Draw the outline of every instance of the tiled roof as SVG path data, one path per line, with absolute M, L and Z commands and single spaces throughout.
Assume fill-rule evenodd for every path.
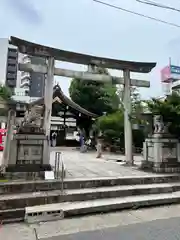
M 99 116 L 83 108 L 79 105 L 77 104 L 65 95 L 61 89 L 59 85 L 55 85 L 57 86 L 54 86 L 53 96 L 52 103 L 55 102 L 59 102 L 59 103 L 63 102 L 66 105 L 72 108 L 73 109 L 74 109 L 82 114 L 83 114 L 90 117 L 96 118 Z M 31 102 L 30 105 L 39 104 L 44 104 L 44 97 L 36 101 Z

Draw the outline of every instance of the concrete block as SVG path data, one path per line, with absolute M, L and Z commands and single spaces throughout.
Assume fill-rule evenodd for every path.
M 172 193 L 156 195 L 138 196 L 132 196 L 120 198 L 108 199 L 94 200 L 83 202 L 67 203 L 69 202 L 57 204 L 51 204 L 44 206 L 27 207 L 26 209 L 26 213 L 25 214 L 27 222 L 32 223 L 32 221 L 31 214 L 38 213 L 40 212 L 44 217 L 44 221 L 46 221 L 47 220 L 46 215 L 47 210 L 49 212 L 54 211 L 63 210 L 64 214 L 64 217 L 68 217 L 72 216 L 81 215 L 92 213 L 103 213 L 112 211 L 116 210 L 129 209 L 135 209 L 143 207 L 155 206 L 173 203 L 178 203 L 180 200 L 180 192 L 172 194 Z

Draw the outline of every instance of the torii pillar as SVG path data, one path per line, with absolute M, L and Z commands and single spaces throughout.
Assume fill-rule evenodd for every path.
M 127 69 L 123 71 L 124 81 L 124 96 L 123 100 L 124 110 L 124 131 L 125 149 L 126 163 L 130 165 L 133 165 L 134 162 L 133 157 L 133 145 L 132 132 L 132 128 L 131 115 L 132 111 L 131 94 L 131 86 L 130 71 Z
M 43 128 L 46 135 L 46 137 L 48 141 L 45 142 L 46 146 L 44 146 L 43 151 L 43 160 L 44 164 L 49 164 L 50 160 L 50 145 L 51 145 L 50 141 L 50 137 L 51 119 L 52 105 L 53 91 L 54 73 L 54 67 L 55 61 L 53 57 L 48 57 L 47 60 L 47 73 L 45 78 L 44 97 L 44 105 L 45 109 L 44 114 Z

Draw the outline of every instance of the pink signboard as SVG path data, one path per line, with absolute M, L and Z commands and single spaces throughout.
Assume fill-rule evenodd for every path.
M 167 82 L 167 83 L 171 82 L 172 78 L 171 80 L 171 70 L 170 66 L 168 66 L 164 67 L 161 71 L 161 82 Z

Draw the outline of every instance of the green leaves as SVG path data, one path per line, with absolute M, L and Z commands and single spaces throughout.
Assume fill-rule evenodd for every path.
M 103 134 L 105 141 L 111 143 L 111 144 L 116 141 L 118 140 L 123 142 L 124 136 L 124 116 L 122 111 L 120 110 L 118 111 L 114 112 L 116 113 L 109 114 L 106 116 L 99 117 L 96 123 L 97 127 Z
M 117 110 L 119 106 L 119 98 L 116 93 L 117 90 L 115 86 L 108 84 L 99 83 L 92 81 L 86 81 L 79 79 L 73 79 L 70 86 L 69 91 L 71 99 L 82 107 L 92 112 L 101 116 L 104 112 L 109 113 L 111 113 Z M 97 71 L 99 73 L 103 73 L 108 74 L 108 70 L 99 68 Z
M 6 116 L 8 111 L 7 110 L 8 108 L 8 104 L 7 104 L 10 99 L 11 99 L 12 93 L 10 89 L 3 85 L 0 85 L 0 100 L 1 104 L 0 111 L 0 116 Z
M 5 86 L 4 85 L 0 85 L 0 98 L 4 100 L 9 100 L 11 98 L 12 94 L 11 90 Z
M 117 111 L 117 112 L 110 114 L 106 116 L 99 117 L 97 121 L 97 124 L 99 128 L 100 128 L 102 132 L 103 131 L 106 129 L 113 129 L 117 131 L 119 131 L 124 125 L 124 116 L 122 111 Z
M 168 96 L 165 100 L 161 100 L 153 98 L 151 100 L 147 101 L 146 102 L 147 105 L 149 109 L 152 113 L 154 115 L 160 115 L 163 117 L 163 121 L 166 123 L 171 123 L 169 128 L 170 132 L 171 133 L 177 135 L 179 138 L 180 128 L 180 120 L 179 122 L 180 116 L 180 96 L 178 93 L 174 92 L 172 94 Z

